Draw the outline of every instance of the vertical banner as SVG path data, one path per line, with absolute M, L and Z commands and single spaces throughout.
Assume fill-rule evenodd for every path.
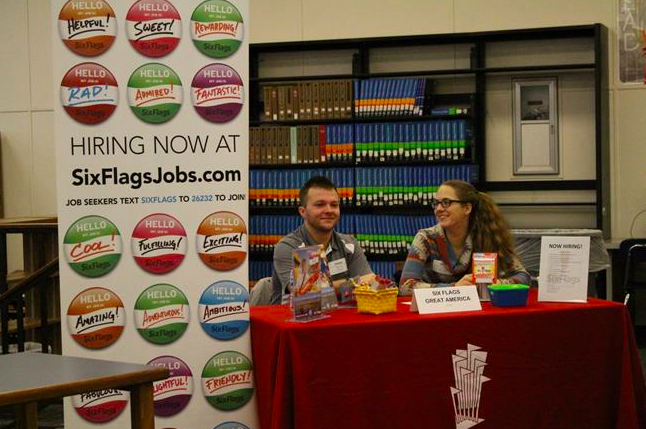
M 621 83 L 635 83 L 642 84 L 646 83 L 646 0 L 618 0 L 617 23 L 617 33 L 619 60 L 619 75 Z
M 195 429 L 257 428 L 249 326 L 248 283 L 248 0 L 51 0 L 53 65 L 55 96 L 55 134 L 59 223 L 62 332 L 63 354 L 163 366 L 170 370 L 171 377 L 153 386 L 156 428 Z M 128 392 L 104 390 L 67 398 L 65 405 L 65 426 L 73 428 L 130 428 Z

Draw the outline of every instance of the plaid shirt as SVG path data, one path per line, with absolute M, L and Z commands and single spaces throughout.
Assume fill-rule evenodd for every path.
M 473 250 L 473 241 L 471 236 L 467 236 L 462 253 L 451 258 L 453 250 L 440 224 L 429 228 L 421 230 L 417 233 L 410 248 L 402 273 L 400 282 L 402 294 L 410 294 L 412 289 L 418 287 L 434 287 L 439 284 L 446 284 L 459 281 L 465 275 L 471 273 L 471 262 Z M 531 278 L 519 260 L 515 256 L 510 272 L 500 272 L 497 279 L 501 283 L 511 283 L 530 284 Z

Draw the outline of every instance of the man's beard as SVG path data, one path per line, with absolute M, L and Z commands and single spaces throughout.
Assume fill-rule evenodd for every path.
M 317 231 L 326 233 L 332 231 L 336 225 L 338 221 L 338 217 L 337 219 L 335 219 L 331 226 L 327 227 L 327 223 L 325 224 L 321 221 L 317 222 L 316 224 L 312 225 Z

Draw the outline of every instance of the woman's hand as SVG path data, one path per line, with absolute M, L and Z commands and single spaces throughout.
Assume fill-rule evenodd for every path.
M 457 283 L 456 281 L 455 286 L 470 286 L 475 284 L 472 281 L 472 275 L 470 274 L 465 274 Z

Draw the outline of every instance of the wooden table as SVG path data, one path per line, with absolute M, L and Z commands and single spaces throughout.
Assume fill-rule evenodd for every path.
M 17 405 L 19 428 L 33 429 L 37 428 L 37 401 L 73 395 L 102 389 L 117 388 L 130 391 L 131 419 L 133 429 L 154 429 L 153 382 L 168 377 L 168 369 L 143 365 L 57 355 L 34 353 L 18 353 L 0 356 L 0 406 L 9 405 Z

